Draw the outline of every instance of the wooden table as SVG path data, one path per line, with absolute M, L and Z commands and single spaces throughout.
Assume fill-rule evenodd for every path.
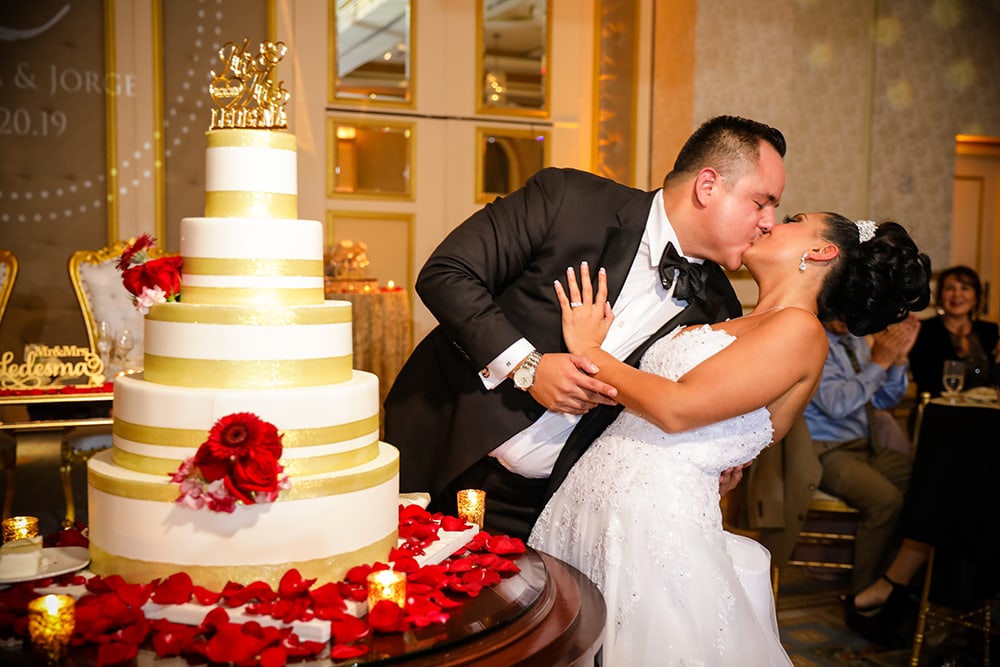
M 475 612 L 469 609 L 450 619 L 445 625 L 412 630 L 404 635 L 377 635 L 371 653 L 354 660 L 336 663 L 324 658 L 289 664 L 305 667 L 343 667 L 347 665 L 417 667 L 594 667 L 603 643 L 606 609 L 603 598 L 594 584 L 575 568 L 547 554 L 528 551 L 534 561 L 544 565 L 544 587 L 528 608 L 508 622 L 474 632 L 468 636 L 434 645 L 434 637 L 454 631 L 456 625 L 475 627 Z M 39 655 L 30 648 L 7 644 L 0 647 L 0 663 L 16 667 L 38 664 Z M 91 667 L 95 659 L 94 646 L 71 650 L 64 664 L 76 667 Z M 393 642 L 426 642 L 426 647 L 405 658 L 391 649 Z M 151 650 L 142 649 L 137 664 L 159 664 Z M 169 665 L 194 664 L 178 658 L 164 663 Z M 482 616 L 483 624 L 488 626 L 493 620 Z M 475 597 L 462 607 L 474 606 Z

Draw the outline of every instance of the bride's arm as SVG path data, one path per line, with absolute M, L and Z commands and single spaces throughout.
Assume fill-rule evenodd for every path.
M 827 354 L 827 340 L 823 328 L 812 314 L 797 308 L 787 308 L 770 314 L 754 327 L 747 327 L 733 344 L 699 364 L 676 382 L 630 367 L 598 347 L 614 319 L 607 302 L 606 276 L 599 272 L 597 293 L 593 296 L 587 266 L 581 266 L 581 287 L 570 270 L 567 275 L 568 293 L 557 283 L 556 290 L 562 309 L 564 337 L 571 352 L 585 354 L 598 366 L 596 377 L 618 388 L 618 401 L 667 432 L 684 431 L 740 415 L 763 406 L 771 406 L 773 417 L 777 407 L 785 415 L 802 409 L 811 395 Z M 569 301 L 582 302 L 583 306 L 572 308 Z

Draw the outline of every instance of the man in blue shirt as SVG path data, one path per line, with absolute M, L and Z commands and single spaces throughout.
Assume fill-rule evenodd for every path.
M 887 566 L 898 543 L 897 525 L 913 459 L 896 444 L 905 437 L 886 411 L 900 403 L 908 385 L 907 356 L 919 330 L 919 320 L 911 317 L 872 337 L 871 347 L 866 340 L 849 334 L 841 321 L 826 324 L 829 350 L 819 387 L 804 415 L 822 470 L 819 488 L 860 510 L 861 516 L 857 530 L 851 586 L 854 591 L 861 590 L 873 582 Z M 888 430 L 892 437 L 879 437 Z

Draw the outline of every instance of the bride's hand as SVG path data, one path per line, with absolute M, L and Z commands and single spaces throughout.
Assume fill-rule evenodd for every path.
M 593 294 L 589 265 L 582 261 L 580 268 L 580 285 L 572 267 L 567 269 L 567 286 L 565 290 L 559 281 L 555 281 L 554 286 L 561 308 L 563 336 L 569 351 L 575 354 L 584 354 L 587 350 L 600 346 L 607 334 L 614 319 L 611 306 L 607 301 L 607 281 L 604 268 L 599 269 L 597 295 Z

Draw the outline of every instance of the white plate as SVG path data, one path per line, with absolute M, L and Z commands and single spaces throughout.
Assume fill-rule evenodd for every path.
M 977 387 L 969 390 L 962 393 L 963 399 L 970 402 L 988 404 L 997 403 L 998 399 L 997 389 L 989 387 Z
M 85 547 L 52 547 L 42 549 L 41 560 L 38 573 L 30 576 L 5 576 L 0 571 L 0 584 L 8 584 L 34 580 L 62 575 L 81 569 L 89 563 L 89 550 Z

